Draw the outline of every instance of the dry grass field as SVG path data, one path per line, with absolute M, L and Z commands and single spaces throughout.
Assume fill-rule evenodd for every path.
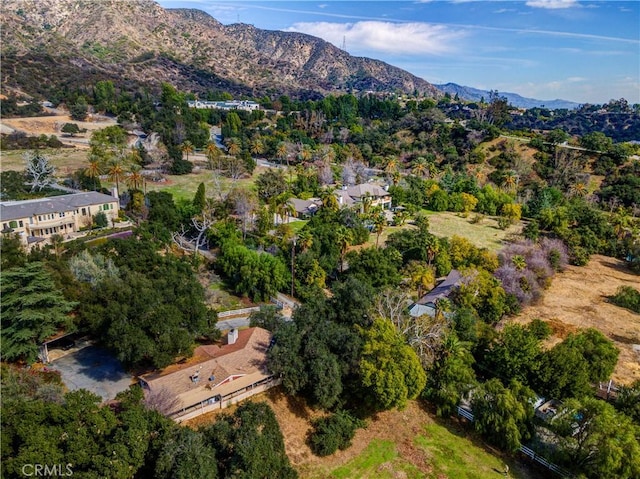
M 438 420 L 418 402 L 412 400 L 403 411 L 393 410 L 380 413 L 370 420 L 366 428 L 358 430 L 350 448 L 323 458 L 314 455 L 306 443 L 307 436 L 311 429 L 311 421 L 323 414 L 308 407 L 304 401 L 284 395 L 278 387 L 249 399 L 256 402 L 265 401 L 274 410 L 285 440 L 285 448 L 290 461 L 304 479 L 408 478 L 441 479 L 489 479 L 501 476 L 505 463 L 509 464 L 511 478 L 532 479 L 538 476 L 521 463 L 505 457 L 487 445 L 455 421 L 445 422 Z M 194 419 L 187 424 L 195 427 L 213 422 L 218 411 Z M 229 408 L 221 412 L 231 412 L 235 409 Z
M 613 375 L 613 380 L 618 383 L 628 384 L 640 378 L 640 315 L 607 302 L 607 297 L 613 295 L 618 287 L 624 285 L 638 288 L 640 284 L 640 276 L 634 274 L 627 269 L 623 262 L 609 257 L 594 255 L 586 266 L 582 267 L 569 266 L 565 271 L 555 276 L 551 286 L 539 303 L 526 308 L 513 321 L 524 324 L 538 318 L 548 323 L 553 328 L 553 335 L 545 344 L 549 347 L 559 342 L 569 334 L 587 328 L 596 328 L 614 342 L 620 350 L 619 360 Z
M 89 116 L 86 121 L 81 122 L 72 120 L 68 115 L 55 115 L 53 116 L 32 117 L 18 118 L 3 118 L 1 124 L 12 129 L 24 132 L 29 135 L 38 136 L 43 134 L 50 135 L 61 135 L 60 130 L 65 123 L 76 123 L 80 129 L 86 129 L 88 133 L 76 135 L 76 138 L 81 139 L 84 137 L 88 138 L 92 131 L 116 124 L 115 120 L 111 118 L 100 116 Z M 60 139 L 64 141 L 65 137 Z

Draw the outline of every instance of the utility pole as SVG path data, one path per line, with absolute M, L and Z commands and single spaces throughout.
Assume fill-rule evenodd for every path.
M 296 236 L 294 236 L 292 242 L 292 246 L 291 267 L 291 274 L 292 278 L 291 283 L 291 296 L 293 299 L 294 295 L 294 291 L 295 273 L 294 266 L 295 268 L 295 258 Z

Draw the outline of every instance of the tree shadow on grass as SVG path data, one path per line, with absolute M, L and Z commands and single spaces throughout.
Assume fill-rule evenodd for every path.
M 511 454 L 505 452 L 489 444 L 475 431 L 471 422 L 466 419 L 459 416 L 441 417 L 436 416 L 436 407 L 426 401 L 419 401 L 420 407 L 431 416 L 436 424 L 446 429 L 450 433 L 455 436 L 469 441 L 484 452 L 497 458 L 510 467 L 510 478 L 528 479 L 541 478 L 558 478 L 551 471 L 538 467 L 538 465 L 528 460 L 519 453 Z M 504 469 L 500 470 L 496 468 L 491 469 L 504 476 Z M 428 435 L 426 431 L 422 433 Z
M 265 393 L 270 400 L 275 403 L 281 401 L 285 401 L 288 409 L 291 414 L 302 419 L 308 420 L 312 417 L 309 413 L 310 408 L 305 399 L 300 396 L 292 396 L 286 394 L 281 386 L 277 386 L 270 389 Z

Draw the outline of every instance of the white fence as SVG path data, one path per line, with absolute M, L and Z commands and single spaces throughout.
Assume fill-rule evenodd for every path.
M 569 472 L 554 464 L 549 462 L 543 457 L 539 455 L 533 450 L 525 446 L 520 446 L 520 452 L 521 452 L 536 462 L 546 467 L 557 474 L 564 478 L 573 478 L 574 476 Z M 457 411 L 459 415 L 467 419 L 472 422 L 474 421 L 474 417 L 472 412 L 459 406 L 458 405 Z
M 249 307 L 251 308 L 246 308 L 220 312 L 217 314 L 218 318 L 223 318 L 235 316 L 246 316 L 252 313 L 252 312 L 256 312 L 260 311 L 260 307 Z

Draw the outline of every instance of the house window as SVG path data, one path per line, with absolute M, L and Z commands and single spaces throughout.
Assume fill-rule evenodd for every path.
M 106 211 L 108 211 L 110 209 L 110 205 L 108 204 L 104 204 L 103 206 L 103 210 Z
M 85 216 L 86 216 L 87 212 L 86 214 L 86 209 L 84 208 L 82 208 L 82 215 Z
M 13 220 L 14 221 L 10 221 L 9 224 L 10 228 L 16 228 L 17 226 L 17 221 Z
M 34 221 L 33 217 L 30 217 L 29 219 L 29 223 L 32 224 L 34 223 Z
M 59 215 L 60 218 L 65 217 L 65 212 L 60 212 Z
M 38 221 L 42 221 L 42 218 L 39 214 L 38 219 Z
M 20 228 L 24 227 L 24 224 L 22 220 L 20 220 L 19 223 L 19 227 L 22 227 Z

